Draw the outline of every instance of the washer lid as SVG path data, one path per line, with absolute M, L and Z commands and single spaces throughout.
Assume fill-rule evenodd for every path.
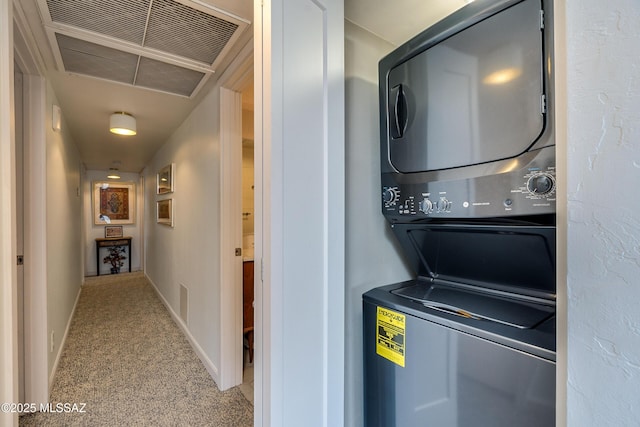
M 422 224 L 394 224 L 393 229 L 418 276 L 434 280 L 471 285 L 555 301 L 556 288 L 555 267 L 555 226 L 522 226 L 420 223 Z
M 504 294 L 500 295 L 479 289 L 464 288 L 453 285 L 429 284 L 425 282 L 391 291 L 395 294 L 421 303 L 426 307 L 473 319 L 491 321 L 522 329 L 532 329 L 550 317 L 555 314 L 555 306 L 547 304 L 542 304 L 508 296 Z

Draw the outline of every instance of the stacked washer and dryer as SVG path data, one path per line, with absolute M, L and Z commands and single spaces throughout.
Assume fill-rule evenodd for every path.
M 555 426 L 556 285 L 555 150 L 553 114 L 552 0 L 476 0 L 416 36 L 380 61 L 381 193 L 382 210 L 401 246 L 402 254 L 415 273 L 415 279 L 374 289 L 363 295 L 365 426 L 370 427 L 456 426 L 493 427 Z

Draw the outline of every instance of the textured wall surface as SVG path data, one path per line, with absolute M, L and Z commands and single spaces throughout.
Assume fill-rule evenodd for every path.
M 593 0 L 567 0 L 566 5 L 567 26 L 568 170 L 568 233 L 567 238 L 568 339 L 568 426 L 637 426 L 640 418 L 640 289 L 640 198 L 638 191 L 640 180 L 640 3 L 636 0 L 615 0 L 604 2 Z

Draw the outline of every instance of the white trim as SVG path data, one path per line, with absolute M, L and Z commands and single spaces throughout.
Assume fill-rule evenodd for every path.
M 345 116 L 344 23 L 344 0 L 326 1 L 329 12 L 325 14 L 325 25 L 326 29 L 325 50 L 326 68 L 325 72 L 326 104 L 329 110 L 325 111 L 327 135 L 326 160 L 326 213 L 326 242 L 329 246 L 325 253 L 326 259 L 327 289 L 326 293 L 324 326 L 325 330 L 325 384 L 324 397 L 326 401 L 325 414 L 325 426 L 339 426 L 344 424 L 345 383 L 345 220 L 344 201 L 346 196 L 345 175 Z
M 221 214 L 220 219 L 221 241 L 220 253 L 221 258 L 220 269 L 220 321 L 221 329 L 220 380 L 219 387 L 224 390 L 242 383 L 242 354 L 243 350 L 242 329 L 242 256 L 235 253 L 236 248 L 242 248 L 241 198 L 242 194 L 241 182 L 242 142 L 242 102 L 240 93 L 221 87 L 220 92 L 220 150 Z
M 82 290 L 81 286 L 78 292 L 70 315 L 66 326 L 64 334 L 60 342 L 58 350 L 51 372 L 49 376 L 49 394 L 53 386 L 54 380 L 57 370 L 57 368 L 61 359 L 70 329 L 76 310 L 80 297 Z M 43 403 L 48 403 L 46 402 L 40 402 Z
M 139 236 L 138 252 L 139 254 L 140 266 L 138 271 L 145 271 L 146 259 L 145 233 L 146 204 L 145 201 L 145 175 L 143 170 L 140 174 L 138 182 L 138 192 L 137 196 L 138 204 Z
M 47 308 L 46 215 L 46 142 L 45 81 L 41 77 L 24 75 L 26 93 L 25 100 L 25 122 L 24 143 L 25 178 L 25 260 L 25 333 L 25 398 L 27 402 L 44 403 L 49 402 L 48 362 Z
M 567 426 L 568 362 L 568 315 L 567 266 L 568 262 L 567 243 L 568 221 L 568 160 L 567 143 L 568 123 L 567 114 L 568 110 L 567 79 L 568 75 L 567 66 L 567 22 L 565 2 L 558 2 L 553 7 L 554 47 L 553 45 L 554 59 L 553 75 L 554 89 L 553 110 L 555 114 L 554 121 L 556 147 L 557 203 L 556 279 L 557 297 L 556 322 L 556 426 Z
M 46 237 L 46 110 L 46 84 L 41 76 L 45 66 L 29 29 L 23 8 L 23 2 L 14 0 L 14 14 L 13 18 L 15 38 L 13 42 L 16 59 L 24 74 L 24 171 L 24 253 L 25 257 L 24 280 L 25 401 L 31 403 L 45 403 L 49 402 L 47 315 Z
M 150 277 L 145 273 L 146 278 L 152 286 L 159 298 L 170 314 L 176 325 L 180 328 L 192 347 L 194 351 L 203 364 L 209 374 L 220 388 L 219 381 L 218 369 L 214 364 L 207 356 L 205 352 L 194 337 L 190 332 L 185 324 L 177 313 L 173 309 L 166 299 L 164 297 Z
M 15 222 L 14 130 L 13 117 L 14 54 L 13 37 L 13 6 L 11 0 L 0 0 L 0 170 L 0 341 L 2 345 L 0 352 L 0 403 L 17 402 L 18 396 L 17 307 L 17 282 Z M 0 411 L 0 425 L 17 425 L 18 417 L 16 413 Z
M 257 343 L 257 352 L 263 346 L 262 372 L 256 374 L 256 387 L 261 387 L 265 397 L 262 408 L 256 407 L 256 425 L 275 426 L 299 425 L 310 418 L 323 427 L 344 425 L 344 129 L 343 0 L 307 0 L 309 4 L 284 0 L 266 0 L 254 10 L 256 33 L 256 124 L 255 129 L 256 165 L 261 164 L 261 169 L 256 171 L 256 206 L 262 201 L 262 222 L 256 229 L 256 259 L 261 259 L 264 273 L 261 293 L 257 292 L 257 310 L 262 325 L 256 332 L 264 336 Z M 303 380 L 299 375 L 306 370 L 311 374 Z
M 28 20 L 23 9 L 25 2 L 20 0 L 14 0 L 14 22 L 14 37 L 17 36 L 14 41 L 16 60 L 19 64 L 24 74 L 34 75 L 41 75 L 45 74 L 46 68 L 42 57 L 38 49 L 36 48 L 37 44 L 29 27 Z
M 270 109 L 263 109 L 264 96 L 264 70 L 270 69 L 265 62 L 269 60 L 269 56 L 264 53 L 263 45 L 270 40 L 269 35 L 269 19 L 270 1 L 263 6 L 263 2 L 254 1 L 254 140 L 254 252 L 256 273 L 254 277 L 254 329 L 255 333 L 254 346 L 255 351 L 254 374 L 254 426 L 269 426 L 271 398 L 270 383 L 268 369 L 270 362 L 270 324 L 268 320 L 269 305 L 268 300 L 265 296 L 269 282 L 264 281 L 264 265 L 268 260 L 268 251 L 264 252 L 266 231 L 264 226 L 265 220 L 268 216 L 268 200 L 263 202 L 265 180 L 262 178 L 268 174 L 268 166 L 265 162 L 264 147 L 265 143 L 264 135 L 268 134 L 269 118 L 264 117 L 270 114 Z
M 282 167 L 282 154 L 272 151 L 272 142 L 281 136 L 281 125 L 272 121 L 273 109 L 277 106 L 281 112 L 281 88 L 272 86 L 271 79 L 272 62 L 277 64 L 280 59 L 272 54 L 271 46 L 281 44 L 281 40 L 273 40 L 271 28 L 281 28 L 282 11 L 273 11 L 272 0 L 254 1 L 254 144 L 255 180 L 254 184 L 255 230 L 255 258 L 259 265 L 260 274 L 256 274 L 255 310 L 254 315 L 256 337 L 254 342 L 256 358 L 254 374 L 254 385 L 256 392 L 254 411 L 254 425 L 268 427 L 282 425 L 283 400 L 282 378 L 278 376 L 272 377 L 273 364 L 283 360 L 280 354 L 273 354 L 278 347 L 277 341 L 282 335 L 282 330 L 272 330 L 273 325 L 279 325 L 283 321 L 279 312 L 282 301 L 281 295 L 276 295 L 272 287 L 282 276 L 282 265 L 273 265 L 272 256 L 282 260 L 282 246 L 273 248 L 272 235 L 281 235 L 282 226 L 281 222 L 282 216 L 282 199 L 272 192 L 272 188 L 282 188 L 282 183 L 272 178 L 272 171 Z M 258 399 L 258 392 L 262 398 Z

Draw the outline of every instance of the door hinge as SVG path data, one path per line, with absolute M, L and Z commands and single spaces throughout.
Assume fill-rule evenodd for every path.
M 260 262 L 260 281 L 263 282 L 264 280 L 264 270 L 263 259 L 261 259 Z
M 17 265 L 24 265 L 24 255 L 18 255 L 17 258 Z
M 546 97 L 544 94 L 542 95 L 541 96 L 541 113 L 544 114 L 547 112 Z
M 241 256 L 242 254 L 242 249 L 240 248 L 235 248 L 235 256 Z
M 544 10 L 540 10 L 540 28 L 541 30 L 544 29 Z

